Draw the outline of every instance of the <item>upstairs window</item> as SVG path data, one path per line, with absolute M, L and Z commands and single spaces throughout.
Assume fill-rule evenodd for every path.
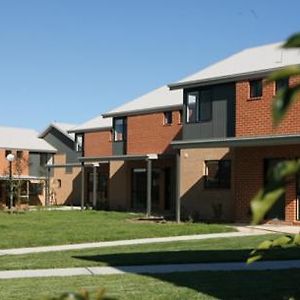
M 75 150 L 78 152 L 82 152 L 83 150 L 83 134 L 76 134 L 75 139 Z
M 210 161 L 205 161 L 205 181 L 204 186 L 206 189 L 217 188 L 221 188 L 228 189 L 230 188 L 231 178 L 231 161 L 229 160 L 208 160 Z
M 45 167 L 48 163 L 49 159 L 49 155 L 46 153 L 40 153 L 40 167 Z
M 17 159 L 22 160 L 23 158 L 23 151 L 17 151 L 16 154 Z
M 201 122 L 210 121 L 212 118 L 212 110 L 211 91 L 209 90 L 202 90 L 200 91 L 199 104 L 199 121 Z
M 164 120 L 163 124 L 166 125 L 171 125 L 173 122 L 172 115 L 172 111 L 166 111 L 168 112 L 164 112 Z
M 186 119 L 187 123 L 193 123 L 197 122 L 197 105 L 199 97 L 198 92 L 190 92 L 192 93 L 188 93 L 187 97 L 186 112 Z
M 126 140 L 126 136 L 127 126 L 126 118 L 114 118 L 114 140 L 115 142 L 124 141 Z
M 289 84 L 289 78 L 283 78 L 285 79 L 276 80 L 275 83 L 275 93 L 278 94 L 276 93 L 282 89 L 288 88 Z
M 250 98 L 255 98 L 262 97 L 263 91 L 263 84 L 262 79 L 258 79 L 260 80 L 254 80 L 250 81 Z

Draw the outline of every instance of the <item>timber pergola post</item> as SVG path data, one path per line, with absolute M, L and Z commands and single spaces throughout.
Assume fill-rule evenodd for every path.
M 180 155 L 180 150 L 177 150 L 176 157 L 176 222 L 179 223 L 180 223 L 181 219 L 181 206 L 180 187 L 181 177 L 180 179 L 181 174 Z
M 147 157 L 146 162 L 147 160 L 147 192 L 146 213 L 146 217 L 149 218 L 151 217 L 152 196 L 152 160 L 154 160 L 158 158 L 157 154 L 148 154 Z
M 84 162 L 82 162 L 81 165 L 81 208 L 82 212 L 84 210 L 85 198 L 85 169 Z
M 101 165 L 98 163 L 94 163 L 93 166 L 93 209 L 96 209 L 97 205 L 97 193 L 98 179 L 97 168 Z

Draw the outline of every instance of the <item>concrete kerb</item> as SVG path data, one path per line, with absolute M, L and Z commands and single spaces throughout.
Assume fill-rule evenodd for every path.
M 109 275 L 132 274 L 162 274 L 180 272 L 212 271 L 252 271 L 273 270 L 300 269 L 300 260 L 290 260 L 288 261 L 266 261 L 258 262 L 248 265 L 244 262 L 224 263 L 208 263 L 186 264 L 153 265 L 130 266 L 108 267 L 71 268 L 51 269 L 26 270 L 4 271 L 0 271 L 0 279 L 34 278 L 49 277 L 86 276 L 100 276 Z
M 27 254 L 48 252 L 63 251 L 97 248 L 111 247 L 133 245 L 137 245 L 159 243 L 172 242 L 181 241 L 198 240 L 202 240 L 218 238 L 225 238 L 251 236 L 265 234 L 265 231 L 257 230 L 247 230 L 249 231 L 239 232 L 219 233 L 207 234 L 193 235 L 168 237 L 139 239 L 125 240 L 116 241 L 98 242 L 76 244 L 38 247 L 22 248 L 6 249 L 0 250 L 0 256 L 9 255 L 20 255 Z

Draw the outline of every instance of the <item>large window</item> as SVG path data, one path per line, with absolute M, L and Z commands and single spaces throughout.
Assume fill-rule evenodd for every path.
M 208 160 L 210 161 L 205 161 L 205 182 L 204 186 L 206 189 L 215 188 L 221 188 L 228 189 L 230 188 L 231 176 L 231 161 L 229 160 Z
M 126 135 L 127 127 L 126 118 L 115 118 L 114 121 L 114 141 L 125 141 L 126 139 Z
M 82 152 L 83 150 L 83 134 L 76 134 L 75 139 L 75 150 L 78 152 Z
M 263 86 L 262 79 L 258 79 L 260 80 L 254 80 L 250 81 L 250 98 L 253 98 L 262 97 L 263 91 Z
M 200 90 L 200 91 L 188 93 L 187 99 L 186 112 L 187 123 L 203 122 L 210 121 L 212 118 L 212 103 L 211 90 Z

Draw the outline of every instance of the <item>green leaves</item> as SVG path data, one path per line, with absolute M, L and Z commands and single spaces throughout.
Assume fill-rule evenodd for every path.
M 288 38 L 288 40 L 284 43 L 283 47 L 286 48 L 299 48 L 300 46 L 300 33 L 295 33 L 297 34 L 294 34 Z
M 252 250 L 248 259 L 247 260 L 247 264 L 250 264 L 263 258 L 267 251 L 277 248 L 296 247 L 300 246 L 300 235 L 298 234 L 299 235 L 295 235 L 295 237 L 288 235 L 280 236 L 279 238 L 272 240 L 267 240 L 258 245 L 256 249 Z
M 256 195 L 251 202 L 251 207 L 253 216 L 252 223 L 257 224 L 261 222 L 266 214 L 271 208 L 278 199 L 284 194 L 286 181 L 291 177 L 297 174 L 300 170 L 300 160 L 292 160 L 290 161 L 283 161 L 277 164 L 271 171 L 268 175 L 268 184 L 261 190 Z

